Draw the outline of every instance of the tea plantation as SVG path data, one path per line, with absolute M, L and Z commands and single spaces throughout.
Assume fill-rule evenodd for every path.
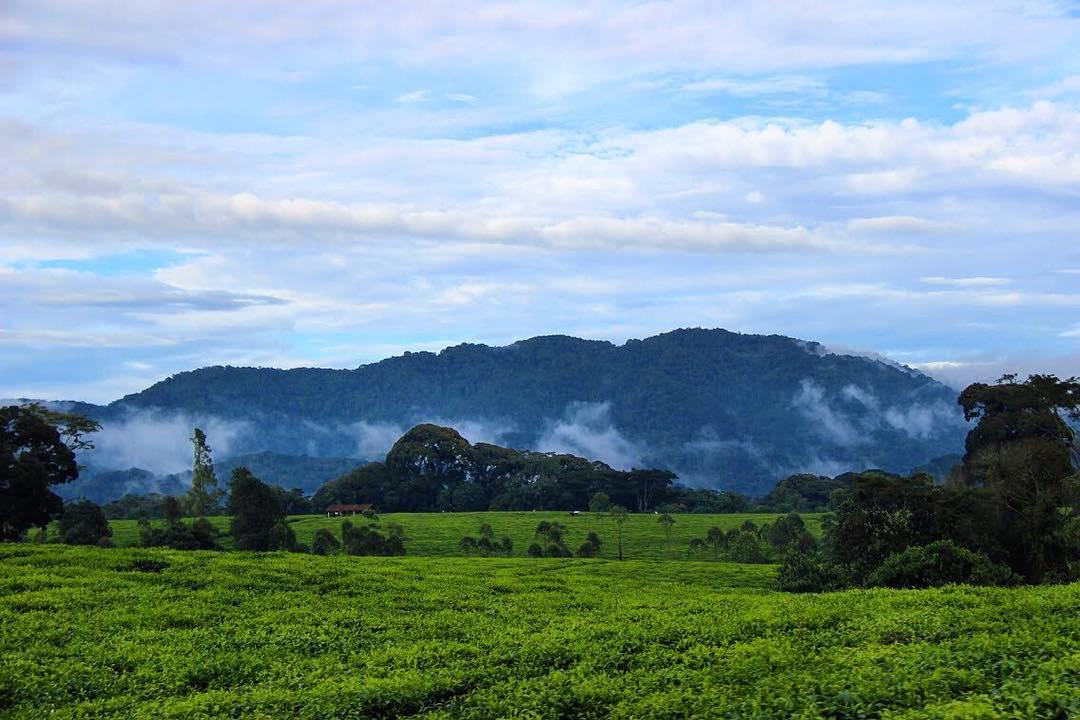
M 462 556 L 459 543 L 464 535 L 477 535 L 480 525 L 488 523 L 498 539 L 507 534 L 513 542 L 513 556 L 525 556 L 539 521 L 558 522 L 566 526 L 566 547 L 577 548 L 589 532 L 596 532 L 604 542 L 598 557 L 617 558 L 616 524 L 605 514 L 583 513 L 574 517 L 565 512 L 476 512 L 472 513 L 391 513 L 378 515 L 380 524 L 397 523 L 403 526 L 407 537 L 406 555 Z M 714 526 L 726 531 L 738 527 L 748 520 L 760 525 L 775 521 L 780 514 L 676 514 L 669 541 L 655 514 L 634 514 L 627 516 L 623 529 L 624 557 L 628 559 L 685 558 L 690 539 L 703 537 L 708 529 Z M 289 520 L 299 542 L 310 545 L 316 531 L 324 527 L 338 536 L 343 518 L 327 518 L 321 515 L 293 516 Z M 115 520 L 110 523 L 113 530 L 113 542 L 119 546 L 135 546 L 139 540 L 137 521 L 132 520 Z M 821 535 L 821 515 L 805 514 L 803 518 L 810 532 L 817 536 Z M 228 533 L 229 517 L 215 517 L 210 520 L 220 531 Z M 230 538 L 222 537 L 222 546 L 231 547 Z M 356 523 L 368 522 L 362 517 L 347 518 Z
M 716 717 L 729 718 L 1064 718 L 1080 716 L 1080 584 L 1002 590 L 955 587 L 923 591 L 862 590 L 820 595 L 789 595 L 769 591 L 774 566 L 637 560 L 415 557 L 393 558 L 82 548 L 53 545 L 0 545 L 0 718 L 275 718 Z

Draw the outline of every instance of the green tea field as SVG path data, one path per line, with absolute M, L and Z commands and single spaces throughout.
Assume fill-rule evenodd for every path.
M 54 545 L 0 546 L 0 718 L 498 718 L 687 718 L 1068 718 L 1080 715 L 1080 584 L 1004 589 L 953 587 L 922 591 L 861 590 L 800 596 L 771 592 L 773 566 L 631 560 L 416 557 L 393 558 L 82 548 Z
M 378 516 L 380 524 L 397 523 L 403 526 L 406 536 L 406 555 L 455 556 L 464 554 L 458 544 L 464 535 L 476 536 L 480 525 L 488 523 L 498 539 L 507 534 L 512 539 L 514 556 L 525 556 L 537 525 L 542 520 L 561 522 L 567 529 L 566 542 L 567 548 L 576 549 L 589 532 L 596 532 L 603 542 L 599 558 L 617 558 L 617 536 L 615 523 L 607 515 L 586 513 L 576 516 L 563 512 L 477 512 L 473 513 L 391 513 Z M 624 557 L 630 559 L 686 558 L 690 539 L 703 537 L 709 528 L 715 526 L 723 530 L 734 529 L 749 519 L 758 525 L 774 521 L 778 514 L 676 514 L 669 541 L 655 514 L 633 514 L 628 516 L 623 527 Z M 338 536 L 342 519 L 320 516 L 293 516 L 289 521 L 300 543 L 310 544 L 317 529 L 326 528 Z M 113 520 L 111 524 L 114 544 L 124 547 L 138 545 L 138 528 L 135 520 Z M 808 514 L 802 516 L 811 533 L 821 536 L 821 515 Z M 228 532 L 228 517 L 215 517 L 210 520 L 223 532 Z M 367 522 L 363 517 L 350 518 L 355 523 Z M 229 537 L 223 537 L 222 546 L 230 547 Z

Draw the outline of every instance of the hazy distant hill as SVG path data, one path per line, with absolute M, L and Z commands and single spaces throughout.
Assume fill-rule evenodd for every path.
M 743 335 L 722 330 L 679 330 L 621 345 L 562 336 L 537 337 L 504 347 L 464 344 L 435 353 L 410 353 L 350 370 L 211 367 L 179 374 L 94 412 L 107 424 L 93 464 L 118 468 L 153 467 L 135 456 L 142 447 L 155 458 L 172 457 L 174 465 L 185 462 L 190 450 L 175 439 L 196 423 L 205 428 L 216 451 L 231 455 L 266 451 L 294 455 L 379 458 L 407 428 L 422 421 L 455 427 L 468 439 L 530 449 L 557 450 L 603 460 L 616 467 L 657 466 L 673 469 L 686 481 L 757 494 L 766 493 L 780 477 L 801 471 L 829 474 L 871 467 L 903 472 L 961 448 L 964 428 L 953 390 L 916 371 L 881 360 L 827 352 L 820 344 L 778 336 Z M 152 448 L 165 437 L 171 438 L 168 452 Z

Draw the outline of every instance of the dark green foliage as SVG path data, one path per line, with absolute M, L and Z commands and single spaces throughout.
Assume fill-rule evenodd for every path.
M 804 381 L 814 382 L 855 426 L 875 420 L 874 412 L 842 395 L 845 387 L 856 386 L 874 395 L 883 408 L 954 402 L 955 393 L 929 377 L 859 357 L 822 352 L 820 345 L 777 336 L 742 335 L 721 330 L 685 329 L 620 345 L 558 336 L 533 338 L 502 348 L 463 344 L 437 353 L 412 353 L 351 370 L 229 368 L 213 367 L 176 375 L 117 403 L 110 412 L 123 406 L 171 408 L 197 414 L 264 419 L 259 448 L 299 455 L 315 444 L 319 455 L 352 454 L 356 439 L 349 433 L 303 433 L 300 420 L 347 424 L 362 419 L 403 424 L 420 412 L 429 417 L 497 417 L 520 429 L 506 437 L 511 447 L 535 447 L 548 422 L 563 417 L 575 402 L 606 403 L 610 420 L 630 441 L 650 447 L 650 464 L 683 469 L 686 477 L 757 496 L 773 486 L 777 467 L 797 467 L 817 452 L 861 470 L 865 461 L 894 472 L 904 472 L 946 452 L 960 450 L 963 435 L 959 423 L 940 422 L 926 436 L 915 436 L 881 422 L 859 445 L 846 445 L 822 436 L 820 425 L 792 410 Z M 636 499 L 612 497 L 613 502 L 639 509 Z M 590 491 L 575 509 L 586 508 Z
M 211 449 L 207 443 L 206 435 L 200 428 L 194 428 L 191 440 L 193 447 L 193 474 L 190 488 L 184 499 L 183 505 L 187 514 L 194 516 L 203 516 L 213 513 L 217 508 L 223 492 L 216 488 L 217 480 L 211 456 Z
M 808 474 L 796 474 L 783 479 L 760 501 L 759 506 L 764 512 L 820 512 L 828 509 L 837 491 L 849 489 L 855 477 L 851 472 L 833 478 Z
M 295 533 L 284 519 L 279 519 L 269 530 L 267 534 L 267 550 L 283 550 L 294 552 L 301 550 L 297 544 Z
M 497 554 L 511 555 L 513 546 L 512 539 L 505 535 L 501 540 L 496 540 L 494 531 L 491 525 L 484 522 L 479 528 L 478 537 L 464 536 L 459 543 L 460 549 L 467 554 L 478 554 L 486 557 Z
M 60 541 L 65 544 L 80 545 L 95 545 L 111 537 L 112 531 L 101 507 L 88 500 L 83 500 L 65 504 L 63 512 L 59 518 L 58 529 Z
M 785 556 L 776 580 L 777 589 L 784 592 L 805 593 L 830 592 L 850 586 L 851 582 L 845 570 L 841 566 L 831 563 L 819 554 L 810 552 L 792 552 Z
M 161 502 L 161 510 L 162 516 L 168 524 L 175 524 L 182 516 L 182 507 L 180 499 L 174 496 L 165 496 Z
M 312 552 L 317 555 L 329 555 L 337 553 L 342 545 L 337 539 L 328 529 L 321 528 L 315 532 L 312 544 Z
M 357 526 L 346 520 L 342 524 L 341 528 L 342 538 L 342 546 L 346 554 L 353 555 L 375 555 L 388 556 L 405 554 L 404 543 L 405 538 L 401 526 L 391 523 L 387 525 L 385 532 L 381 532 L 375 523 L 369 523 Z
M 536 546 L 542 549 L 537 556 L 550 557 L 571 557 L 573 553 L 566 547 L 564 536 L 566 529 L 561 523 L 544 520 L 537 525 L 535 533 L 537 541 Z M 533 556 L 533 546 L 529 546 L 529 556 Z
M 131 561 L 129 568 L 133 571 L 148 573 L 159 573 L 171 566 L 167 561 L 151 558 L 136 558 Z
M 896 588 L 927 588 L 950 584 L 994 585 L 1014 585 L 1021 579 L 1004 566 L 992 563 L 985 554 L 972 552 L 948 540 L 941 540 L 922 546 L 909 547 L 902 552 L 890 556 L 869 575 L 866 585 Z
M 590 532 L 587 536 L 585 541 L 580 545 L 576 555 L 579 557 L 595 557 L 599 552 L 601 548 L 601 538 L 594 532 Z
M 158 494 L 137 495 L 129 494 L 106 504 L 102 508 L 107 518 L 112 519 L 157 519 L 163 517 L 162 510 L 163 496 Z
M 280 494 L 273 488 L 257 479 L 245 468 L 236 468 L 230 481 L 230 491 L 228 506 L 231 515 L 230 532 L 238 549 L 259 551 L 289 549 L 295 544 L 295 537 L 289 545 L 289 532 L 283 532 L 278 526 L 283 524 L 285 516 Z
M 608 511 L 611 506 L 611 501 L 609 496 L 603 491 L 597 491 L 589 501 L 588 508 L 589 512 L 598 513 L 603 513 Z
M 312 513 L 312 504 L 310 499 L 305 496 L 300 488 L 294 488 L 287 490 L 277 485 L 269 485 L 277 496 L 280 505 L 285 515 L 302 515 Z
M 1030 582 L 1067 577 L 1075 558 L 1064 531 L 1080 507 L 1080 486 L 1074 464 L 1075 432 L 1065 420 L 1080 421 L 1080 379 L 1060 380 L 1052 375 L 1032 375 L 1022 383 L 1014 376 L 1004 376 L 996 385 L 975 384 L 965 389 L 958 399 L 967 420 L 979 420 L 966 439 L 963 466 L 957 481 L 984 493 L 995 516 L 994 536 L 1003 560 Z
M 172 522 L 166 521 L 163 527 L 154 527 L 149 521 L 144 519 L 139 521 L 140 545 L 144 547 L 166 547 L 178 550 L 212 550 L 218 548 L 217 537 L 218 533 L 206 518 L 198 518 L 189 525 L 178 520 Z
M 530 557 L 543 557 L 543 547 L 539 543 L 533 542 L 535 543 L 530 544 L 527 550 L 527 555 Z
M 61 513 L 63 506 L 61 498 L 50 490 L 50 486 L 69 482 L 77 478 L 79 473 L 73 450 L 64 443 L 60 428 L 32 408 L 11 406 L 0 408 L 0 540 L 6 541 L 19 540 L 30 527 L 45 527 L 53 517 Z
M 899 477 L 876 472 L 868 472 L 856 476 L 850 489 L 842 492 L 837 502 L 834 520 L 826 529 L 826 540 L 830 557 L 837 563 L 849 568 L 853 576 L 860 582 L 889 556 L 910 546 L 926 544 L 939 538 L 934 501 L 937 491 L 930 476 Z
M 727 542 L 727 556 L 731 561 L 739 563 L 769 563 L 771 559 L 765 543 L 756 529 L 741 528 L 728 535 Z
M 791 552 L 805 553 L 815 551 L 817 543 L 815 539 L 806 527 L 799 513 L 791 512 L 763 529 L 770 545 L 777 555 L 783 556 Z

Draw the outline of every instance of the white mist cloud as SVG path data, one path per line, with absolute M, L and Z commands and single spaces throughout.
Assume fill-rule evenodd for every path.
M 814 425 L 824 437 L 840 445 L 849 446 L 864 442 L 866 438 L 852 423 L 848 418 L 832 408 L 825 398 L 826 390 L 811 379 L 803 379 L 800 384 L 800 389 L 793 398 L 792 403 L 796 410 Z
M 241 438 L 255 430 L 251 422 L 227 420 L 212 416 L 200 416 L 177 412 L 147 409 L 129 411 L 119 420 L 104 422 L 101 430 L 92 437 L 95 449 L 79 459 L 96 467 L 123 469 L 138 467 L 160 474 L 169 474 L 191 469 L 193 461 L 192 432 L 197 426 L 205 432 L 214 458 L 226 457 Z
M 579 402 L 570 404 L 562 418 L 554 422 L 538 441 L 538 449 L 543 451 L 565 453 L 602 461 L 616 469 L 627 469 L 642 465 L 643 452 L 635 444 L 620 433 L 610 418 L 610 403 Z

